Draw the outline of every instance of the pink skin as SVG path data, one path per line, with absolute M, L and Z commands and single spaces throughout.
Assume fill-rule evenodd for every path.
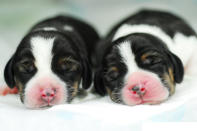
M 16 87 L 12 88 L 12 89 L 7 86 L 3 86 L 5 87 L 1 87 L 0 90 L 0 95 L 5 96 L 9 94 L 17 94 L 18 93 L 18 89 Z
M 150 74 L 143 72 L 134 72 L 129 78 L 128 82 L 124 88 L 123 87 L 122 94 L 123 102 L 128 105 L 135 105 L 148 103 L 149 104 L 156 104 L 161 102 L 167 99 L 169 95 L 169 93 L 167 89 L 167 87 L 164 87 L 159 79 L 159 78 L 154 77 Z M 131 89 L 135 88 L 133 87 L 138 87 L 139 89 L 139 91 L 138 92 Z
M 66 102 L 66 98 L 65 89 L 63 89 L 67 87 L 62 87 L 61 85 L 57 83 L 53 80 L 49 78 L 44 78 L 40 79 L 31 87 L 27 90 L 26 89 L 25 98 L 25 105 L 30 108 L 38 108 L 47 106 L 51 106 L 64 103 Z

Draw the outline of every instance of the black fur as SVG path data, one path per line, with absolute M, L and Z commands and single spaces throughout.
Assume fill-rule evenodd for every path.
M 108 34 L 107 37 L 113 36 L 114 34 L 121 25 L 127 23 L 127 24 L 136 25 L 141 24 L 150 25 L 154 25 L 159 27 L 160 28 L 167 34 L 172 38 L 173 38 L 176 32 L 179 32 L 187 36 L 189 36 L 196 35 L 195 31 L 190 27 L 186 21 L 179 17 L 171 13 L 166 12 L 164 11 L 148 10 L 144 9 L 133 15 L 132 15 L 115 25 Z

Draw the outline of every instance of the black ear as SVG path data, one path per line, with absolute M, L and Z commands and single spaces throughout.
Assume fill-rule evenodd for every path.
M 102 96 L 106 95 L 106 90 L 104 86 L 103 79 L 103 74 L 102 76 L 103 72 L 101 70 L 97 70 L 95 73 L 94 78 L 94 87 L 96 92 Z
M 14 76 L 13 67 L 14 63 L 13 65 L 14 61 L 13 63 L 14 59 L 13 61 L 14 58 L 12 56 L 11 58 L 6 65 L 4 71 L 4 78 L 7 84 L 10 88 L 14 88 L 15 84 Z
M 82 82 L 82 86 L 84 89 L 88 89 L 90 86 L 92 82 L 92 70 L 90 65 L 87 59 L 85 59 L 85 61 L 83 63 L 83 67 Z
M 184 68 L 182 62 L 177 56 L 172 53 L 170 53 L 169 56 L 171 61 L 173 65 L 173 70 L 174 78 L 176 83 L 181 83 L 183 79 L 184 73 Z

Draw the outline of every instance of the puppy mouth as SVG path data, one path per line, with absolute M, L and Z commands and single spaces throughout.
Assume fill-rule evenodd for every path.
M 49 108 L 57 104 L 53 104 L 52 102 L 45 102 L 47 103 L 42 103 L 44 104 L 37 108 L 46 109 L 44 108 Z
M 33 110 L 35 109 L 36 110 L 43 110 L 41 109 L 45 110 L 43 109 L 48 109 L 54 106 L 54 104 L 43 104 L 42 106 L 36 107 L 31 108 L 33 107 L 26 107 Z

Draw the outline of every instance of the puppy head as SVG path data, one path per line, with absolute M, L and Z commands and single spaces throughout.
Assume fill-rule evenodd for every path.
M 147 103 L 150 104 L 156 104 L 166 100 L 170 96 L 175 93 L 175 83 L 180 83 L 183 78 L 183 67 L 182 63 L 179 58 L 172 53 L 168 49 L 163 42 L 156 38 L 147 34 L 136 34 L 138 33 L 123 37 L 113 42 L 107 47 L 102 56 L 101 65 L 95 74 L 95 78 L 94 83 L 96 90 L 103 96 L 107 91 L 113 101 L 119 103 L 123 103 L 129 105 L 134 105 Z
M 74 41 L 70 38 L 64 34 L 56 32 L 50 31 L 38 31 L 29 34 L 22 40 L 16 51 L 12 57 L 8 62 L 5 68 L 4 74 L 6 82 L 11 89 L 15 86 L 19 89 L 21 101 L 29 108 L 38 108 L 47 106 L 51 106 L 64 103 L 69 102 L 76 96 L 80 82 L 83 81 L 82 85 L 85 89 L 89 87 L 91 83 L 91 70 L 89 66 L 86 54 L 81 48 L 76 45 L 76 40 Z

